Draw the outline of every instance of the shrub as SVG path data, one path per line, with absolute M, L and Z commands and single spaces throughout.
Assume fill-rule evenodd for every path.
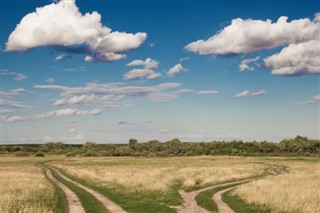
M 20 157 L 25 156 L 29 156 L 29 153 L 27 152 L 21 151 L 17 151 L 16 153 L 15 151 L 15 156 Z
M 45 157 L 45 156 L 44 152 L 40 151 L 39 151 L 35 153 L 35 157 Z
M 90 150 L 86 152 L 82 155 L 85 157 L 92 157 L 97 156 L 97 155 L 94 151 Z
M 66 157 L 75 157 L 76 155 L 76 153 L 74 152 L 68 152 L 66 155 Z

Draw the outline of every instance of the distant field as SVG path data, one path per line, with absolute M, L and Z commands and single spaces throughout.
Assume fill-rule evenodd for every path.
M 181 209 L 185 201 L 179 192 L 184 191 L 191 194 L 197 190 L 204 191 L 199 198 L 194 193 L 194 198 L 198 203 L 198 207 L 209 212 L 214 212 L 218 209 L 210 198 L 215 192 L 213 188 L 216 184 L 232 182 L 238 180 L 245 180 L 252 177 L 259 178 L 259 180 L 242 183 L 234 190 L 229 193 L 227 201 L 231 199 L 230 207 L 234 198 L 239 198 L 243 204 L 255 209 L 262 209 L 273 212 L 320 212 L 320 195 L 319 191 L 320 185 L 320 158 L 250 157 L 225 157 L 221 156 L 209 157 L 176 157 L 154 158 L 122 157 L 67 157 L 47 156 L 43 158 L 25 157 L 1 157 L 1 196 L 0 201 L 2 212 L 53 212 L 64 212 L 68 209 L 65 194 L 47 179 L 44 172 L 43 166 L 51 169 L 55 177 L 61 180 L 77 194 L 86 211 L 90 208 L 94 212 L 107 212 L 99 202 L 89 194 L 73 185 L 59 176 L 55 171 L 60 171 L 69 178 L 96 191 L 128 212 L 183 212 Z M 281 168 L 281 173 L 277 174 L 268 173 L 269 168 Z M 237 212 L 244 212 L 239 209 L 233 209 Z M 86 203 L 91 196 L 92 202 Z M 95 207 L 101 209 L 95 211 Z

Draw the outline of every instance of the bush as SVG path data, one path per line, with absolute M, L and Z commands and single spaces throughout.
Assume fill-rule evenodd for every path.
M 85 157 L 92 157 L 97 156 L 97 155 L 94 151 L 90 150 L 86 152 L 82 155 Z
M 25 156 L 29 156 L 29 153 L 27 152 L 21 151 L 17 151 L 16 153 L 15 151 L 15 156 L 20 157 Z
M 76 153 L 72 152 L 68 152 L 66 155 L 66 157 L 75 157 L 76 155 Z
M 35 153 L 35 157 L 45 157 L 45 156 L 44 152 L 39 151 Z

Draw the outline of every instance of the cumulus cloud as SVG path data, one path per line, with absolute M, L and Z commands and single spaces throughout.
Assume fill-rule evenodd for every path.
M 308 18 L 293 20 L 288 22 L 288 17 L 282 16 L 274 23 L 270 20 L 254 20 L 250 19 L 244 20 L 240 18 L 233 19 L 230 25 L 226 27 L 213 36 L 206 40 L 199 40 L 191 43 L 185 46 L 186 50 L 200 54 L 224 55 L 245 54 L 259 51 L 267 49 L 271 49 L 285 45 L 281 52 L 264 59 L 264 67 L 272 70 L 272 74 L 283 75 L 291 75 L 320 74 L 320 13 L 316 13 L 312 21 Z M 254 70 L 254 67 L 248 64 L 260 59 L 257 58 L 253 59 L 246 59 L 242 61 L 239 67 L 240 71 L 249 70 Z
M 196 92 L 199 94 L 206 95 L 214 94 L 218 94 L 219 92 L 215 90 L 206 90 L 204 91 L 200 91 Z
M 181 72 L 186 70 L 181 64 L 177 64 L 175 65 L 171 68 L 169 70 L 167 73 L 167 75 L 172 76 L 173 76 Z
M 145 97 L 153 101 L 161 101 L 170 100 L 177 97 L 172 90 L 181 87 L 181 83 L 164 83 L 152 86 L 129 86 L 121 84 L 111 84 L 89 83 L 83 87 L 69 87 L 58 85 L 34 85 L 34 88 L 41 89 L 61 90 L 61 95 L 66 97 L 58 100 L 54 105 L 60 106 L 66 104 L 78 104 L 86 102 L 89 99 L 93 99 L 92 102 L 99 101 L 117 100 L 120 101 L 126 97 Z M 117 101 L 114 102 L 117 103 Z
M 241 62 L 239 66 L 239 70 L 241 71 L 250 70 L 248 71 L 253 71 L 254 69 L 254 67 L 253 66 L 249 66 L 250 63 L 258 61 L 261 58 L 258 56 L 254 58 L 249 58 L 245 59 L 242 61 Z
M 158 68 L 159 64 L 159 62 L 150 58 L 147 58 L 145 61 L 141 60 L 135 60 L 128 63 L 127 66 L 142 66 L 146 69 L 154 69 Z
M 272 74 L 283 75 L 292 75 L 315 74 L 320 74 L 320 39 L 317 40 L 314 40 L 302 43 L 296 44 L 291 44 L 280 51 L 280 53 L 271 56 L 264 59 L 264 66 L 272 70 Z
M 155 79 L 160 77 L 161 75 L 161 73 L 156 73 L 154 69 L 158 68 L 159 62 L 150 58 L 147 58 L 145 61 L 141 60 L 134 60 L 127 64 L 127 66 L 142 66 L 142 68 L 135 68 L 124 74 L 124 76 L 123 76 L 125 80 L 144 79 Z
M 73 108 L 64 108 L 66 109 L 61 109 L 56 111 L 52 111 L 45 114 L 39 114 L 31 116 L 21 116 L 17 115 L 7 116 L 3 119 L 3 121 L 8 122 L 14 122 L 31 120 L 32 121 L 37 120 L 48 119 L 53 117 L 62 116 L 68 116 L 93 115 L 97 115 L 101 114 L 103 110 L 98 108 L 97 108 L 90 110 L 81 110 Z
M 123 76 L 125 80 L 143 79 L 150 79 L 148 80 L 159 78 L 161 75 L 161 73 L 157 73 L 150 69 L 133 69 L 128 72 L 123 75 L 125 76 Z
M 135 34 L 123 32 L 113 31 L 101 23 L 101 15 L 95 11 L 91 13 L 81 14 L 74 0 L 62 0 L 57 3 L 53 3 L 42 7 L 38 7 L 35 12 L 30 13 L 24 16 L 13 32 L 10 35 L 6 45 L 6 51 L 25 51 L 29 49 L 41 46 L 50 46 L 66 52 L 75 53 L 86 53 L 85 61 L 89 62 L 112 61 L 121 59 L 125 57 L 125 53 L 131 50 L 138 48 L 147 38 L 147 34 L 142 32 L 135 33 Z
M 188 44 L 185 48 L 189 51 L 201 54 L 228 55 L 233 54 L 249 53 L 259 51 L 259 50 L 270 49 L 283 45 L 294 43 L 299 43 L 317 39 L 320 33 L 319 22 L 313 21 L 307 18 L 295 20 L 288 22 L 288 17 L 282 16 L 274 23 L 270 20 L 262 21 L 264 20 L 254 20 L 250 19 L 244 20 L 240 18 L 233 19 L 230 25 L 226 27 L 215 35 L 206 40 L 199 40 Z
M 14 76 L 14 80 L 16 81 L 20 81 L 24 80 L 28 78 L 28 76 L 24 74 L 15 72 L 11 72 L 7 70 L 2 70 L 1 73 L 1 75 Z
M 235 95 L 234 97 L 239 98 L 251 96 L 261 96 L 266 94 L 266 91 L 264 90 L 260 90 L 252 92 L 249 91 L 249 90 L 245 90 L 236 94 Z

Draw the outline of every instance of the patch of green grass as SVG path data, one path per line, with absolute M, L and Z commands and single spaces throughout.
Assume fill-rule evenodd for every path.
M 78 187 L 72 183 L 59 176 L 55 170 L 51 169 L 50 169 L 52 173 L 53 176 L 62 183 L 75 193 L 78 197 L 86 212 L 87 213 L 104 213 L 108 212 L 100 201 L 97 200 L 94 196 L 82 189 Z
M 225 186 L 223 186 L 212 189 L 199 193 L 195 198 L 196 201 L 198 205 L 206 209 L 211 212 L 218 212 L 218 208 L 216 204 L 212 199 L 213 195 L 219 191 L 224 189 L 239 185 L 244 183 L 235 183 L 237 184 L 232 184 Z
M 182 201 L 180 196 L 177 191 L 173 189 L 167 192 L 156 191 L 136 192 L 130 192 L 121 186 L 111 185 L 107 187 L 105 186 L 97 185 L 93 183 L 88 180 L 81 179 L 66 173 L 61 170 L 60 171 L 66 176 L 71 179 L 98 192 L 120 206 L 125 210 L 129 212 L 136 213 L 172 213 L 176 212 L 176 210 L 167 206 L 173 206 L 180 205 Z
M 222 201 L 223 201 L 229 205 L 234 211 L 235 209 L 237 213 L 270 213 L 271 211 L 264 207 L 250 205 L 244 202 L 239 196 L 233 195 L 232 196 L 232 191 L 234 190 L 231 190 L 223 194 L 222 195 Z
M 65 194 L 62 189 L 55 184 L 50 181 L 46 174 L 44 169 L 43 168 L 43 173 L 44 173 L 46 178 L 54 188 L 55 190 L 55 204 L 53 208 L 53 212 L 56 213 L 68 213 L 69 211 L 68 202 Z

